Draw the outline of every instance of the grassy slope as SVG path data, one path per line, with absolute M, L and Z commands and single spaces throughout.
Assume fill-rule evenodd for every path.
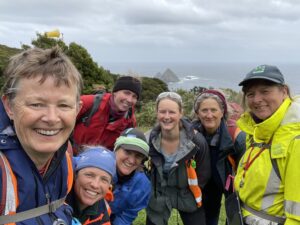
M 143 211 L 140 211 L 138 216 L 133 223 L 133 225 L 145 225 L 146 217 L 146 215 L 145 210 L 141 210 Z M 183 224 L 180 218 L 179 214 L 177 214 L 176 209 L 175 211 L 174 209 L 173 211 L 168 224 L 171 225 L 178 225 L 177 222 L 177 215 L 179 216 L 178 217 L 179 225 L 183 225 Z M 221 212 L 220 214 L 219 225 L 225 225 L 226 217 L 225 213 L 224 204 L 222 204 Z
M 1 45 L 0 43 L 0 63 L 4 61 L 7 61 L 9 57 L 18 53 L 22 50 L 21 49 L 13 48 L 7 47 L 9 46 Z

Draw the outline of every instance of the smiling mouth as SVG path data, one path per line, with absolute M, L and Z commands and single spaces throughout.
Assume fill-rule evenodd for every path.
M 256 110 L 260 111 L 264 110 L 266 106 L 259 106 L 255 107 Z
M 128 163 L 124 162 L 123 164 L 126 168 L 131 169 L 135 166 L 130 163 Z
M 60 129 L 52 130 L 37 129 L 35 131 L 39 134 L 47 136 L 52 136 L 57 135 L 60 131 Z
M 127 102 L 123 102 L 123 105 L 127 107 L 131 107 L 131 104 Z
M 86 189 L 85 191 L 90 195 L 95 197 L 96 196 L 100 193 L 94 191 L 88 190 Z

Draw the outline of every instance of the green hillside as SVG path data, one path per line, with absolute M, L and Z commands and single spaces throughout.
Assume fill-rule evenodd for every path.
M 109 69 L 104 68 L 96 62 L 94 60 L 88 51 L 82 46 L 72 41 L 69 45 L 65 44 L 62 39 L 58 39 L 48 38 L 44 35 L 38 34 L 35 40 L 34 38 L 31 43 L 32 47 L 46 48 L 50 48 L 54 46 L 58 45 L 73 62 L 81 74 L 84 81 L 84 85 L 83 94 L 88 94 L 94 92 L 96 86 L 104 86 L 107 90 L 111 90 L 115 81 L 119 75 L 111 73 Z M 140 103 L 137 107 L 138 112 L 141 108 L 142 104 L 149 101 L 154 101 L 156 97 L 160 92 L 168 90 L 167 86 L 163 81 L 159 80 L 160 79 L 144 77 L 141 74 L 140 78 L 142 82 L 143 93 L 142 94 Z M 22 51 L 24 49 L 31 47 L 28 45 L 23 45 L 21 49 L 13 48 L 0 44 L 0 87 L 4 86 L 3 85 L 3 71 L 10 57 Z
M 0 86 L 1 88 L 3 84 L 3 80 L 2 73 L 3 75 L 3 70 L 7 63 L 9 58 L 14 55 L 20 52 L 21 50 L 22 49 L 13 48 L 3 45 L 0 44 Z
M 13 48 L 3 45 L 0 44 L 0 69 L 2 69 L 5 64 L 6 64 L 8 60 L 11 56 L 16 54 L 21 51 L 21 49 Z
M 13 55 L 21 51 L 21 49 L 15 48 L 13 48 L 0 44 L 0 59 L 2 59 L 4 57 L 8 56 Z

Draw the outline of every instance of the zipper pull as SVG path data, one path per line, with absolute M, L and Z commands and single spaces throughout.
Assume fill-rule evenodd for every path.
M 196 169 L 196 162 L 193 158 L 191 161 L 191 164 L 192 168 Z
M 239 185 L 241 189 L 244 185 L 244 179 L 243 176 L 240 182 L 240 185 Z
M 46 193 L 45 196 L 47 200 L 47 203 L 49 206 L 50 202 L 50 197 L 49 193 Z

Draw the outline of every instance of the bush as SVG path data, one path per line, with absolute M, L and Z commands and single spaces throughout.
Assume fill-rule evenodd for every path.
M 153 127 L 156 121 L 155 103 L 154 101 L 150 101 L 146 103 L 141 103 L 140 109 L 141 110 L 134 115 L 136 115 L 137 125 L 139 127 L 144 127 L 149 128 Z

